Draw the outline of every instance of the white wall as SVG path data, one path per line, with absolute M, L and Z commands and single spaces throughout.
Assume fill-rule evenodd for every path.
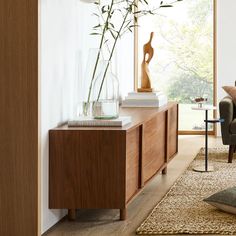
M 222 86 L 229 85 L 234 85 L 236 80 L 236 75 L 235 71 L 236 65 L 236 32 L 235 28 L 236 16 L 235 11 L 236 13 L 236 0 L 217 0 L 217 96 L 218 102 L 227 94 L 223 91 Z M 220 132 L 217 133 L 220 135 Z
M 91 27 L 95 25 L 91 16 L 93 10 L 93 5 L 83 3 L 78 0 L 41 0 L 41 95 L 41 166 L 42 164 L 41 173 L 42 182 L 41 191 L 41 198 L 42 224 L 41 229 L 42 233 L 46 231 L 63 217 L 68 212 L 65 210 L 48 210 L 48 130 L 53 128 L 73 117 L 76 111 L 76 106 L 78 102 L 83 96 L 82 92 L 85 86 L 85 71 L 89 48 L 97 48 L 98 40 L 88 35 L 91 31 Z M 119 49 L 117 55 L 117 73 L 118 77 L 121 81 L 121 87 L 127 92 L 132 89 L 133 83 L 133 40 L 132 36 L 126 36 L 124 40 L 119 45 Z
M 42 194 L 41 198 L 42 202 L 41 206 L 42 216 L 42 234 L 51 226 L 56 223 L 59 219 L 65 215 L 65 211 L 48 209 L 48 130 L 67 120 L 67 119 L 73 115 L 74 102 L 73 101 L 74 95 L 71 91 L 75 83 L 76 65 L 74 49 L 76 46 L 76 41 L 77 37 L 76 32 L 75 1 L 70 1 L 64 0 L 59 1 L 53 0 L 42 0 L 41 3 L 41 138 L 42 136 L 41 143 L 42 147 L 41 152 L 41 159 L 42 166 L 41 170 Z M 67 27 L 69 23 L 71 27 Z
M 44 232 L 64 216 L 68 212 L 65 210 L 48 210 L 48 130 L 57 126 L 74 116 L 78 100 L 82 97 L 81 92 L 83 83 L 82 79 L 83 69 L 86 64 L 86 59 L 82 59 L 86 56 L 87 51 L 90 46 L 97 47 L 93 39 L 89 40 L 87 37 L 89 34 L 89 29 L 92 25 L 89 6 L 84 4 L 81 5 L 78 0 L 42 0 L 41 3 L 41 109 L 42 161 L 42 232 Z
M 218 53 L 217 57 L 218 61 L 217 65 L 218 83 L 218 98 L 219 100 L 226 95 L 221 87 L 225 85 L 234 85 L 236 78 L 235 67 L 236 69 L 236 32 L 235 28 L 236 16 L 235 12 L 236 12 L 236 0 L 218 0 L 217 9 L 218 7 L 217 14 L 217 49 Z

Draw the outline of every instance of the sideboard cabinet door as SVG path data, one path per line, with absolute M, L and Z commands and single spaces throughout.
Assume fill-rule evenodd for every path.
M 178 105 L 176 104 L 175 106 L 171 107 L 168 111 L 168 160 L 172 158 L 178 151 Z
M 152 176 L 154 176 L 159 169 L 164 165 L 165 161 L 165 155 L 166 127 L 166 112 L 162 112 L 160 113 L 159 113 L 153 118 L 144 124 L 143 129 L 143 157 L 142 161 L 143 175 L 143 181 L 144 183 L 149 180 Z
M 140 172 L 139 165 L 140 167 L 140 159 L 139 161 L 140 155 L 140 127 L 137 127 L 137 128 L 127 133 L 126 144 L 126 202 L 128 202 L 132 197 L 137 192 L 139 188 Z

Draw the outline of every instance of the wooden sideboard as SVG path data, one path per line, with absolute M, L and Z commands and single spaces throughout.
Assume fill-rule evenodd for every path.
M 136 195 L 153 176 L 161 171 L 165 175 L 168 163 L 178 151 L 178 104 L 174 103 L 168 103 L 168 105 L 158 108 L 122 108 L 120 112 L 123 115 L 128 115 L 132 116 L 132 123 L 121 128 L 109 127 L 81 127 L 69 128 L 65 126 L 53 129 L 49 131 L 49 205 L 50 209 L 68 209 L 70 219 L 75 218 L 75 209 L 86 208 L 103 208 L 120 209 L 120 220 L 126 219 L 126 208 L 131 199 Z

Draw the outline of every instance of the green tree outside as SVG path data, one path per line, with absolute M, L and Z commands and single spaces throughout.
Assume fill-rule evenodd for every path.
M 187 12 L 189 20 L 184 22 L 184 24 L 180 24 L 173 20 L 169 20 L 161 16 L 155 18 L 155 21 L 158 28 L 158 32 L 163 38 L 165 43 L 162 46 L 162 50 L 165 50 L 171 60 L 167 65 L 162 65 L 162 67 L 167 67 L 170 72 L 170 76 L 168 84 L 166 88 L 166 92 L 170 100 L 176 100 L 180 103 L 187 104 L 192 103 L 194 97 L 208 95 L 208 103 L 213 103 L 213 15 L 213 0 L 187 0 L 183 3 L 187 5 L 188 12 Z M 160 70 L 160 65 L 156 65 L 157 70 Z

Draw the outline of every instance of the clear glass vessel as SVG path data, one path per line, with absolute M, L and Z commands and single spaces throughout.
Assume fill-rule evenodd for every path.
M 91 81 L 93 77 L 93 75 L 95 79 L 98 75 L 100 70 L 100 63 L 98 63 L 95 75 L 94 74 L 95 66 L 97 62 L 97 57 L 100 52 L 100 58 L 104 58 L 103 57 L 102 51 L 97 48 L 90 48 L 88 54 L 86 69 L 83 78 L 82 87 L 82 91 L 80 87 L 80 94 L 82 94 L 83 101 L 80 105 L 82 112 L 81 111 L 81 116 L 88 117 L 92 117 L 93 93 L 92 95 L 92 92 Z
M 92 110 L 93 118 L 98 119 L 114 119 L 119 117 L 119 83 L 117 77 L 112 73 L 111 64 L 107 61 L 101 61 L 100 70 L 100 72 L 96 78 L 93 85 L 93 106 Z

